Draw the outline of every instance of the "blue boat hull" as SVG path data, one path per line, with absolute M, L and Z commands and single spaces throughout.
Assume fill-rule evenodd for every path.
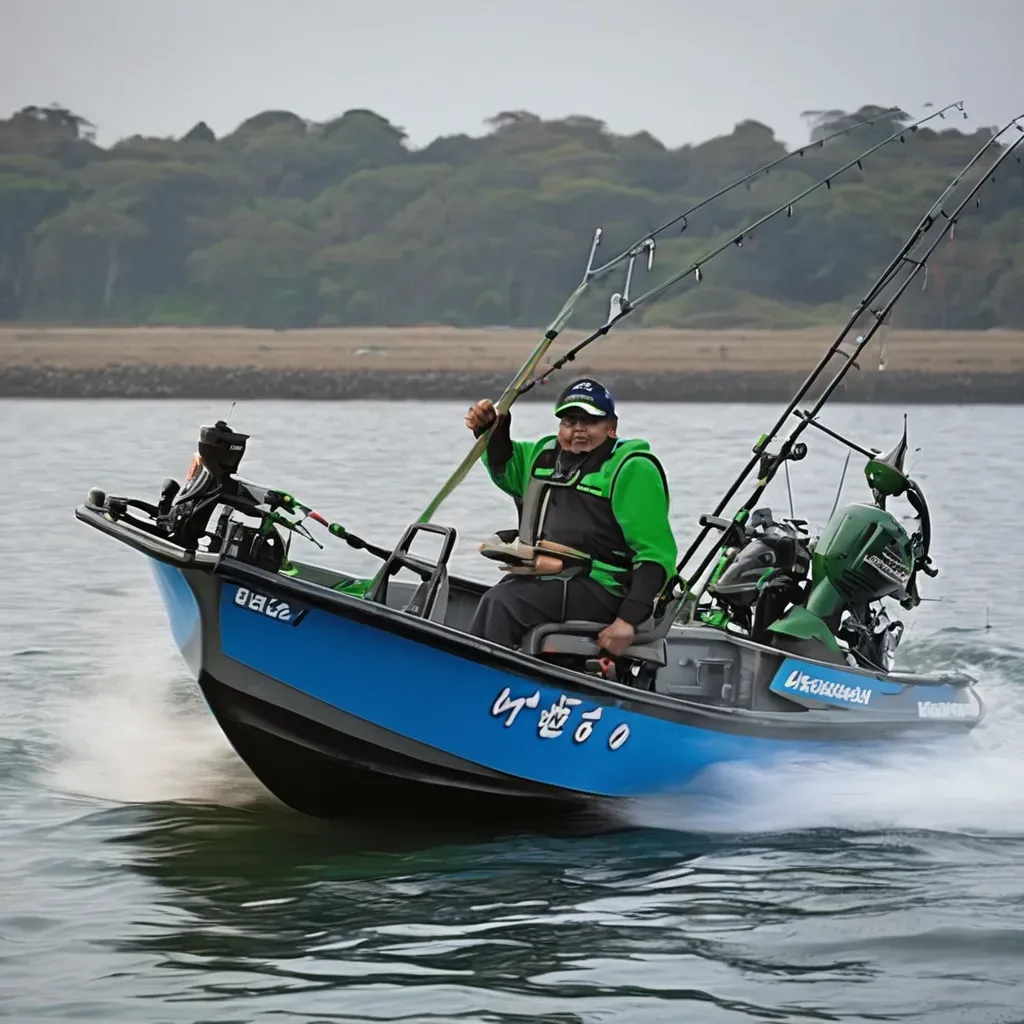
M 285 574 L 240 557 L 233 539 L 214 552 L 176 544 L 158 526 L 90 502 L 75 511 L 79 519 L 148 557 L 166 609 L 172 635 L 224 733 L 242 760 L 273 794 L 297 811 L 324 817 L 407 814 L 530 817 L 572 806 L 621 807 L 632 799 L 684 789 L 715 764 L 837 752 L 843 747 L 967 733 L 985 712 L 970 676 L 880 673 L 754 643 L 749 638 L 700 624 L 674 625 L 643 658 L 657 671 L 611 681 L 589 672 L 572 651 L 515 652 L 470 635 L 467 626 L 485 587 L 469 580 L 445 576 L 442 600 L 419 599 L 416 585 L 394 583 L 370 597 L 352 596 L 352 577 L 300 562 Z M 436 565 L 426 573 L 440 580 Z
M 459 635 L 450 643 L 431 643 L 369 620 L 364 603 L 350 598 L 351 616 L 267 586 L 256 569 L 255 580 L 179 567 L 150 558 L 176 642 L 227 737 L 256 776 L 287 805 L 317 816 L 408 813 L 509 814 L 511 805 L 529 805 L 530 812 L 584 804 L 607 805 L 684 788 L 712 765 L 828 750 L 857 738 L 839 724 L 825 740 L 806 724 L 816 716 L 789 711 L 790 728 L 768 725 L 730 709 L 689 708 L 680 702 L 598 680 L 577 682 L 578 674 L 537 672 L 506 654 L 485 658 Z

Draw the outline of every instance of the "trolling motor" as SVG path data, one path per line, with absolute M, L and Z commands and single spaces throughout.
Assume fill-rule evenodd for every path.
M 232 431 L 222 419 L 213 426 L 201 426 L 197 447 L 181 488 L 173 478 L 164 481 L 157 510 L 157 522 L 165 531 L 168 539 L 192 550 L 206 531 L 210 516 L 217 505 L 241 497 L 239 482 L 233 478 L 245 453 L 248 435 Z
M 234 558 L 277 573 L 287 557 L 287 543 L 275 527 L 280 524 L 317 542 L 300 523 L 282 518 L 277 509 L 305 513 L 324 523 L 332 533 L 352 543 L 360 539 L 351 537 L 337 524 L 331 524 L 284 492 L 258 487 L 235 476 L 245 451 L 249 435 L 233 431 L 221 419 L 212 426 L 201 426 L 199 441 L 182 488 L 172 478 L 164 482 L 156 522 L 165 529 L 167 539 L 193 550 L 204 536 L 210 552 L 220 551 Z M 217 527 L 212 533 L 208 532 L 209 519 L 218 504 L 224 507 Z M 234 510 L 258 519 L 258 525 L 251 526 L 230 518 Z
M 148 533 L 169 541 L 189 551 L 196 551 L 204 539 L 206 552 L 214 553 L 224 550 L 233 556 L 272 571 L 279 569 L 285 556 L 284 542 L 274 527 L 273 507 L 285 503 L 275 500 L 276 492 L 263 490 L 234 476 L 244 455 L 249 435 L 234 431 L 221 419 L 214 424 L 201 426 L 196 451 L 191 460 L 183 484 L 172 478 L 164 479 L 157 504 L 133 498 L 108 496 L 98 488 L 91 490 L 88 497 L 89 504 Z M 256 528 L 238 522 L 229 522 L 233 509 L 261 520 Z M 215 508 L 222 505 L 224 509 L 216 530 L 208 532 L 209 522 Z M 149 516 L 147 521 L 130 514 L 129 509 L 137 509 Z M 260 508 L 262 504 L 272 509 L 269 516 Z
M 242 487 L 232 476 L 244 455 L 248 435 L 233 432 L 223 420 L 214 425 L 201 427 L 199 441 L 182 486 L 171 477 L 164 480 L 157 505 L 138 499 L 107 495 L 101 488 L 91 488 L 87 500 L 90 505 L 103 509 L 115 518 L 126 519 L 147 532 L 172 541 L 189 550 L 195 550 L 199 540 L 204 534 L 214 507 L 225 498 L 237 497 Z M 147 523 L 130 516 L 128 509 L 137 509 L 146 513 L 151 521 Z
M 286 568 L 289 541 L 276 527 L 300 534 L 322 549 L 322 545 L 302 522 L 307 517 L 321 524 L 332 536 L 385 561 L 393 553 L 352 534 L 342 524 L 330 521 L 285 491 L 266 489 L 236 476 L 249 436 L 233 430 L 221 419 L 214 424 L 201 426 L 197 446 L 182 485 L 172 478 L 164 479 L 157 505 L 136 498 L 108 497 L 100 487 L 89 490 L 87 504 L 146 533 L 171 542 L 191 552 L 219 553 L 273 572 Z M 231 517 L 234 510 L 258 520 L 254 527 Z M 215 529 L 209 530 L 210 518 L 219 505 L 224 507 Z M 146 513 L 146 520 L 132 515 L 129 510 L 134 508 Z

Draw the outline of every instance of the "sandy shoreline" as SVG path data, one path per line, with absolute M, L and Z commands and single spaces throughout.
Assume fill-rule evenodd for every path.
M 37 328 L 21 325 L 0 328 L 0 397 L 51 397 L 306 398 L 310 399 L 401 398 L 465 399 L 499 392 L 536 345 L 541 332 L 517 330 L 462 330 L 442 327 L 329 329 L 281 332 L 238 329 Z M 597 342 L 528 397 L 546 398 L 576 373 L 597 372 L 623 399 L 775 401 L 789 397 L 822 355 L 836 333 L 832 327 L 795 331 L 746 331 L 620 330 Z M 957 332 L 892 331 L 885 342 L 886 370 L 879 374 L 877 336 L 861 360 L 862 370 L 849 373 L 842 397 L 865 401 L 1024 402 L 1024 331 Z M 557 357 L 584 335 L 567 331 L 557 339 L 551 351 Z

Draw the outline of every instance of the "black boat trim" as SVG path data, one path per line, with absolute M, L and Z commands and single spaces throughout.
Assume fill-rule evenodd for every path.
M 103 508 L 86 503 L 75 508 L 75 515 L 77 519 L 118 540 L 130 547 L 159 561 L 184 569 L 198 569 L 211 571 L 216 564 L 217 556 L 206 552 L 188 550 L 174 543 L 152 535 L 130 520 L 112 518 Z

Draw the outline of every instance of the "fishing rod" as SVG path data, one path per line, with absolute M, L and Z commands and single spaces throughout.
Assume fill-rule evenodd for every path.
M 749 183 L 761 174 L 767 174 L 776 167 L 795 157 L 803 157 L 807 151 L 817 148 L 823 148 L 826 143 L 864 127 L 872 126 L 880 119 L 900 112 L 900 107 L 894 106 L 881 111 L 873 117 L 842 128 L 794 150 L 789 151 L 725 186 L 676 215 L 658 227 L 642 236 L 620 253 L 594 271 L 594 278 L 603 275 L 645 247 L 653 250 L 654 238 L 681 222 L 680 233 L 688 228 L 688 217 L 724 195 L 745 184 L 749 187 Z
M 560 311 L 547 327 L 541 340 L 504 391 L 495 406 L 497 414 L 501 415 L 509 409 L 518 395 L 520 387 L 534 371 L 550 346 L 558 336 L 570 318 L 577 301 L 584 292 L 595 275 L 593 263 L 602 232 L 600 226 L 594 233 L 586 269 L 580 283 L 563 305 Z M 461 482 L 485 449 L 489 438 L 489 430 L 481 434 L 459 466 L 453 472 L 416 521 L 422 523 L 429 522 L 439 506 L 457 485 Z
M 267 490 L 264 499 L 271 508 L 282 507 L 293 513 L 301 512 L 305 518 L 309 518 L 325 527 L 331 535 L 343 540 L 350 546 L 357 549 L 364 549 L 379 558 L 386 559 L 392 555 L 390 551 L 370 543 L 351 533 L 339 523 L 330 521 L 315 510 L 301 502 L 292 495 L 283 491 Z M 295 522 L 279 517 L 275 520 L 290 528 L 300 525 L 302 520 Z M 315 543 L 322 547 L 308 531 L 303 530 L 303 535 Z
M 745 227 L 680 271 L 633 300 L 628 297 L 629 272 L 623 296 L 613 296 L 612 307 L 607 321 L 563 355 L 540 377 L 535 377 L 520 388 L 520 394 L 524 394 L 543 381 L 553 372 L 573 360 L 580 351 L 599 338 L 607 334 L 616 323 L 636 309 L 656 299 L 690 275 L 699 283 L 703 278 L 702 267 L 732 246 L 742 247 L 743 242 L 750 239 L 754 231 L 784 213 L 790 218 L 794 206 L 823 187 L 830 190 L 833 181 L 842 174 L 854 167 L 863 170 L 863 161 L 880 149 L 896 141 L 905 142 L 905 134 L 916 132 L 920 126 L 937 117 L 944 117 L 946 111 L 957 109 L 967 117 L 963 109 L 963 101 L 957 101 L 898 130 L 830 173 L 782 204 Z
M 763 435 L 753 449 L 754 454 L 712 513 L 700 517 L 702 529 L 678 563 L 676 576 L 665 584 L 664 594 L 675 582 L 684 582 L 681 574 L 687 563 L 711 529 L 718 528 L 725 534 L 743 521 L 749 511 L 759 499 L 781 465 L 791 458 L 798 458 L 796 440 L 808 425 L 813 425 L 831 433 L 815 420 L 817 415 L 913 281 L 926 267 L 929 259 L 956 223 L 963 210 L 994 177 L 996 170 L 1012 155 L 1021 163 L 1017 148 L 1024 143 L 1023 113 L 1010 120 L 988 140 L 944 189 L 854 311 L 847 323 L 769 432 Z M 947 212 L 943 206 L 951 194 L 997 141 L 1014 127 L 1019 134 L 985 170 L 952 212 Z M 837 351 L 845 355 L 845 360 L 810 410 L 796 411 L 796 407 Z M 729 521 L 717 518 L 751 471 L 760 461 L 761 475 L 752 494 Z M 873 323 L 857 338 L 853 350 L 848 353 L 840 348 L 858 319 L 869 312 Z M 768 444 L 777 436 L 788 417 L 795 414 L 800 420 L 774 455 L 765 454 Z M 872 304 L 900 273 L 910 268 L 905 278 L 879 309 L 872 308 Z M 717 549 L 711 549 L 691 575 L 691 581 L 699 578 L 715 555 Z M 939 230 L 925 250 L 916 256 L 911 255 L 928 232 L 937 225 Z M 935 575 L 936 570 L 925 563 L 921 568 L 929 575 Z M 857 446 L 856 450 L 871 455 Z
M 604 276 L 625 260 L 629 261 L 623 294 L 612 297 L 614 311 L 620 311 L 623 295 L 627 303 L 635 260 L 642 254 L 647 253 L 647 270 L 652 270 L 655 247 L 655 238 L 677 224 L 682 223 L 681 232 L 687 228 L 689 216 L 736 188 L 750 183 L 753 179 L 814 148 L 823 148 L 826 143 L 876 123 L 880 119 L 900 110 L 896 106 L 884 109 L 873 117 L 837 130 L 813 142 L 786 153 L 764 164 L 699 201 L 640 238 L 606 263 L 595 268 L 594 259 L 602 234 L 601 227 L 596 229 L 583 279 L 548 326 L 541 340 L 500 397 L 495 407 L 497 415 L 507 412 L 516 399 L 534 386 L 535 381 L 528 381 L 550 346 L 559 335 L 570 318 L 578 300 L 592 281 Z M 440 505 L 462 480 L 486 448 L 491 427 L 482 433 L 461 463 L 449 477 L 420 516 L 418 522 L 428 522 Z M 936 116 L 945 118 L 945 111 L 956 108 L 963 112 L 963 104 L 961 100 L 903 130 L 913 131 L 924 121 Z

